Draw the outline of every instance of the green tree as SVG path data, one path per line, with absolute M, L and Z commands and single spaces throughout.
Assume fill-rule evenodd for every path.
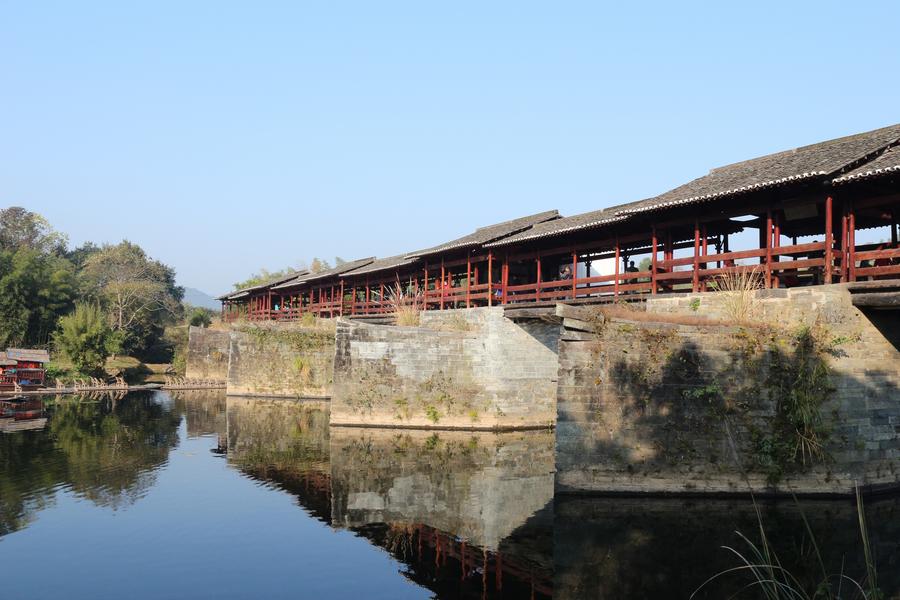
M 107 313 L 113 330 L 120 334 L 124 352 L 144 358 L 169 359 L 158 355 L 172 352 L 161 347 L 165 326 L 181 317 L 183 289 L 175 284 L 174 270 L 160 262 L 149 258 L 141 247 L 126 240 L 119 244 L 105 246 L 88 256 L 81 272 L 82 289 L 87 298 L 98 301 Z
M 313 273 L 319 273 L 328 270 L 332 268 L 328 261 L 317 257 L 314 257 L 310 263 L 309 267 L 309 271 Z
M 189 313 L 188 321 L 189 325 L 197 327 L 209 327 L 212 321 L 212 311 L 201 307 L 192 307 Z
M 88 258 L 101 250 L 101 248 L 92 242 L 87 242 L 82 245 L 66 253 L 66 258 L 72 262 L 76 269 L 80 269 L 83 268 Z
M 96 304 L 78 304 L 72 313 L 61 318 L 59 322 L 59 329 L 54 338 L 57 349 L 66 355 L 78 371 L 86 373 L 96 373 L 101 370 L 107 357 L 119 350 L 121 336 L 111 329 L 105 316 Z
M 74 283 L 74 268 L 64 257 L 66 242 L 65 236 L 53 230 L 43 217 L 20 207 L 12 207 L 0 210 L 0 345 L 38 345 L 46 343 L 55 327 L 57 318 L 71 309 L 75 294 Z
M 71 310 L 75 295 L 75 279 L 74 270 L 70 262 L 54 254 L 50 254 L 25 246 L 0 250 L 0 346 L 19 345 L 41 345 L 48 341 L 60 316 Z
M 62 255 L 65 251 L 67 244 L 67 240 L 65 235 L 55 231 L 41 215 L 16 206 L 0 210 L 0 249 L 15 250 L 25 248 L 33 250 L 41 254 L 49 254 Z

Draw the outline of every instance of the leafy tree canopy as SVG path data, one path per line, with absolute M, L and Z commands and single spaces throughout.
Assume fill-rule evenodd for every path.
M 46 343 L 55 328 L 58 318 L 70 310 L 75 297 L 76 290 L 74 269 L 69 261 L 54 254 L 43 253 L 27 246 L 0 250 L 0 346 L 39 345 Z
M 173 322 L 180 316 L 183 289 L 175 284 L 175 274 L 172 268 L 148 257 L 141 247 L 126 240 L 116 245 L 106 245 L 86 258 L 81 274 L 82 291 L 85 298 L 97 300 L 108 315 L 113 330 L 121 333 L 124 352 L 142 357 L 154 347 L 154 343 L 162 338 L 166 324 Z
M 15 206 L 0 210 L 0 249 L 7 250 L 29 249 L 41 253 L 63 254 L 67 245 L 67 239 L 65 235 L 54 230 L 43 216 L 20 207 Z

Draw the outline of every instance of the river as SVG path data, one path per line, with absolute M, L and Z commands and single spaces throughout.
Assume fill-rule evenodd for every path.
M 0 420 L 0 598 L 342 598 L 537 599 L 688 598 L 708 577 L 739 563 L 726 546 L 746 550 L 738 531 L 758 543 L 760 519 L 779 560 L 803 583 L 822 579 L 816 548 L 828 570 L 860 578 L 865 572 L 855 505 L 848 501 L 770 501 L 619 497 L 553 497 L 554 438 L 552 432 L 476 433 L 329 428 L 327 402 L 227 398 L 220 392 L 144 392 L 115 396 L 45 398 L 25 413 Z M 888 497 L 867 502 L 866 516 L 881 589 L 889 599 L 900 593 L 900 500 Z M 750 581 L 740 572 L 712 581 L 697 598 L 726 598 Z

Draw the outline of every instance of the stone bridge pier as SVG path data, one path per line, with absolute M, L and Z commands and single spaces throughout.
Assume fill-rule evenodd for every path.
M 503 307 L 484 307 L 449 311 L 422 312 L 418 328 L 367 324 L 356 321 L 339 321 L 337 327 L 331 421 L 332 425 L 357 425 L 391 427 L 416 427 L 487 430 L 548 428 L 556 421 L 557 356 L 560 326 L 556 322 L 534 319 L 515 322 L 505 317 Z

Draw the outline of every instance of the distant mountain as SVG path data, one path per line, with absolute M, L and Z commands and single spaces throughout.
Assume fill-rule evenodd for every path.
M 208 294 L 195 288 L 185 287 L 183 302 L 190 305 L 215 310 L 219 310 L 221 306 L 220 302 Z

